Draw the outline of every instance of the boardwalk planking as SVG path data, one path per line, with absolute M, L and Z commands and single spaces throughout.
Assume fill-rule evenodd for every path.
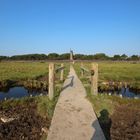
M 81 82 L 78 78 L 72 66 L 71 66 L 69 75 L 63 86 L 63 91 L 62 91 L 57 104 L 55 110 L 50 129 L 49 131 L 47 140 L 105 140 L 105 138 L 101 129 L 99 123 L 93 110 L 92 106 L 89 101 L 85 98 L 86 96 L 86 92 Z

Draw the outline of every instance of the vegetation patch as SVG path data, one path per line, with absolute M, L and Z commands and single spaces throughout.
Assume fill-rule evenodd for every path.
M 0 65 L 0 91 L 8 91 L 9 89 L 10 88 L 16 86 L 23 86 L 29 90 L 45 91 L 45 92 L 48 91 L 48 63 L 44 62 L 45 63 L 39 62 L 26 62 L 24 61 L 20 62 L 9 61 L 5 62 L 1 62 Z M 62 84 L 63 82 L 64 81 L 60 81 L 60 72 L 59 72 L 55 74 L 55 80 L 56 84 Z M 65 66 L 64 73 L 64 79 L 65 79 L 68 73 L 69 69 L 69 64 L 65 63 L 64 66 Z M 60 67 L 60 63 L 55 63 L 56 67 Z
M 20 99 L 11 100 L 3 101 L 0 102 L 0 131 L 0 139 L 4 140 L 11 139 L 9 140 L 20 139 L 27 139 L 34 140 L 45 139 L 47 136 L 48 131 L 56 104 L 58 99 L 59 94 L 55 94 L 55 96 L 53 100 L 51 102 L 47 96 L 29 97 L 24 98 Z M 3 120 L 10 119 L 12 118 L 12 121 L 4 122 L 3 121 Z
M 63 82 L 61 81 L 60 83 L 60 73 L 56 73 L 58 74 L 55 74 L 55 92 L 53 100 L 49 100 L 48 96 L 42 96 L 28 97 L 17 99 L 11 99 L 4 101 L 0 101 L 0 139 L 5 140 L 9 140 L 7 139 L 13 140 L 18 138 L 19 139 L 39 140 L 46 139 L 53 114 L 61 89 Z M 48 63 L 44 62 L 1 62 L 0 65 L 1 69 L 0 70 L 0 90 L 4 87 L 7 89 L 14 86 L 21 85 L 25 86 L 28 89 L 42 89 L 46 91 L 48 90 Z M 65 64 L 64 76 L 64 80 L 68 74 L 69 68 L 68 64 Z M 60 63 L 56 65 L 59 67 Z M 56 85 L 59 84 L 59 86 Z
M 89 88 L 87 88 L 88 93 L 87 97 L 90 101 L 91 102 L 96 113 L 100 124 L 107 139 L 108 140 L 117 140 L 132 139 L 136 140 L 140 138 L 139 128 L 140 122 L 139 117 L 140 119 L 140 100 L 138 99 L 133 99 L 121 98 L 116 96 L 100 95 L 95 96 L 93 95 L 89 92 Z
M 98 62 L 99 66 L 99 83 L 98 87 L 100 92 L 104 91 L 119 90 L 126 82 L 128 86 L 129 86 L 131 91 L 138 93 L 140 93 L 140 73 L 139 71 L 140 67 L 140 63 L 124 62 L 104 61 L 106 62 Z M 89 84 L 90 82 L 90 73 L 85 73 L 83 77 L 81 75 L 81 64 L 79 63 L 75 63 L 74 67 L 78 75 L 81 79 L 84 84 Z M 91 62 L 85 62 L 87 63 L 83 63 L 84 68 L 91 70 Z

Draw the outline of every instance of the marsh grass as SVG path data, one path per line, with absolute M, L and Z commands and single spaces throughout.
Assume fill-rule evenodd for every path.
M 7 88 L 9 88 L 17 85 L 21 85 L 26 87 L 29 88 L 41 89 L 42 88 L 46 90 L 47 87 L 48 89 L 48 67 L 49 63 L 47 62 L 33 62 L 23 61 L 19 62 L 15 61 L 10 61 L 6 62 L 6 61 L 0 63 L 0 89 L 3 90 Z M 60 72 L 56 73 L 55 74 L 55 83 L 58 84 L 62 85 L 64 81 L 60 81 Z M 68 74 L 69 70 L 69 63 L 64 63 L 65 68 L 64 71 L 64 80 L 65 80 Z M 55 70 L 58 67 L 60 67 L 61 63 L 55 63 L 54 61 L 55 66 Z M 42 86 L 43 84 L 43 88 Z
M 44 62 L 1 62 L 0 65 L 0 82 L 1 80 L 0 85 L 1 85 L 3 81 L 5 83 L 5 87 L 8 83 L 11 85 L 11 83 L 6 81 L 12 81 L 16 80 L 17 81 L 21 81 L 26 82 L 27 86 L 31 85 L 32 83 L 32 87 L 39 87 L 41 86 L 39 85 L 44 83 L 45 87 L 47 86 L 45 82 L 46 82 L 48 74 L 48 63 Z M 62 87 L 64 81 L 60 81 L 60 72 L 55 74 L 55 91 L 53 100 L 50 100 L 48 96 L 41 96 L 29 97 L 25 97 L 18 99 L 11 99 L 4 101 L 0 101 L 0 109 L 7 111 L 11 110 L 11 108 L 15 108 L 19 107 L 20 108 L 24 106 L 27 110 L 29 106 L 32 106 L 36 113 L 45 121 L 47 121 L 47 123 L 42 125 L 44 126 L 45 125 L 48 129 L 51 123 L 51 119 L 52 119 L 56 104 L 58 100 Z M 64 72 L 64 80 L 65 80 L 68 74 L 70 67 L 69 68 L 69 63 L 64 63 L 65 67 Z M 44 76 L 45 74 L 45 81 L 42 83 L 37 83 L 41 81 L 37 78 Z M 48 134 L 43 134 L 42 138 L 40 139 L 46 139 L 47 135 Z M 56 67 L 60 67 L 60 63 L 55 63 Z M 15 112 L 16 111 L 12 112 L 15 113 Z
M 122 131 L 123 130 L 130 129 L 130 131 L 126 131 L 122 132 L 126 134 L 123 135 L 130 135 L 129 132 L 132 132 L 131 136 L 135 137 L 135 131 L 132 130 L 136 129 L 139 129 L 138 126 L 131 126 L 130 123 L 131 122 L 132 124 L 139 123 L 139 119 L 140 101 L 139 99 L 135 99 L 121 98 L 117 96 L 110 96 L 106 94 L 92 95 L 91 94 L 89 87 L 86 88 L 87 92 L 87 98 L 91 103 L 99 121 L 101 127 L 107 140 L 111 140 L 115 135 L 117 138 L 119 130 L 121 133 Z M 121 137 L 120 134 L 119 132 L 119 137 Z
M 121 98 L 118 96 L 112 95 L 114 96 L 110 96 L 106 94 L 104 94 L 92 95 L 90 91 L 90 88 L 88 87 L 86 87 L 87 95 L 87 99 L 91 102 L 96 113 L 98 117 L 100 116 L 100 112 L 105 109 L 109 112 L 110 116 L 113 114 L 117 106 L 128 105 L 130 109 L 131 108 L 134 109 L 132 108 L 139 109 L 140 107 L 140 100 L 138 99 Z
M 0 81 L 11 80 L 19 80 L 36 79 L 38 77 L 45 75 L 47 75 L 48 71 L 48 63 L 32 62 L 13 62 L 9 61 L 11 62 L 1 62 L 0 65 Z
M 139 117 L 137 110 L 139 111 L 140 105 L 140 101 L 139 99 L 135 99 L 121 98 L 118 96 L 110 96 L 106 94 L 102 94 L 94 95 L 91 94 L 91 89 L 89 81 L 89 75 L 85 73 L 84 77 L 81 77 L 80 68 L 80 63 L 76 63 L 74 67 L 75 67 L 77 73 L 81 80 L 84 85 L 87 92 L 87 98 L 91 103 L 99 121 L 101 127 L 107 140 L 111 140 L 112 135 L 113 136 L 118 136 L 118 130 L 124 129 L 125 127 L 126 131 L 127 131 L 126 126 L 128 127 L 133 134 L 131 135 L 135 137 L 135 133 L 133 133 L 133 131 L 134 127 L 130 126 L 129 121 L 135 123 L 136 121 L 137 123 L 136 118 L 140 118 Z M 139 89 L 140 87 L 140 74 L 139 70 L 140 68 L 140 64 L 138 63 L 134 64 L 129 62 L 99 62 L 99 84 L 102 82 L 107 82 L 111 81 L 116 82 L 125 82 L 130 83 L 131 87 Z M 84 63 L 85 68 L 90 70 L 91 68 L 91 63 Z M 124 111 L 120 113 L 121 109 L 119 110 L 122 106 Z M 125 135 L 127 135 L 127 132 L 124 131 Z M 101 87 L 104 89 L 107 87 Z M 118 116 L 118 114 L 121 114 L 121 116 Z M 134 115 L 133 116 L 133 117 L 130 116 Z M 126 120 L 128 121 L 123 121 Z M 113 125 L 116 124 L 118 125 Z M 129 133 L 128 136 L 130 135 Z
M 135 88 L 140 88 L 140 63 L 134 63 L 136 64 L 129 62 L 116 62 L 111 61 L 107 62 L 98 62 L 99 66 L 99 83 L 104 82 L 112 81 L 117 82 L 125 82 L 129 83 Z M 87 80 L 90 75 L 86 73 L 84 77 L 85 78 L 81 77 L 80 63 L 75 63 L 74 67 L 78 75 L 84 83 L 84 79 L 86 82 Z M 85 68 L 90 70 L 91 68 L 91 64 L 92 63 L 88 62 L 83 63 L 83 64 Z
M 56 89 L 55 87 L 55 92 L 53 100 L 51 100 L 47 97 L 49 96 L 42 96 L 37 98 L 37 110 L 39 114 L 43 117 L 46 117 L 47 116 L 50 120 L 53 116 L 54 110 L 60 94 L 61 90 L 60 86 L 59 88 L 58 86 Z
M 16 80 L 35 79 L 39 76 L 43 75 L 48 74 L 48 63 L 44 62 L 45 63 L 35 62 L 1 62 L 0 65 L 0 80 Z M 37 104 L 37 109 L 38 113 L 42 116 L 46 116 L 50 118 L 53 116 L 53 112 L 59 96 L 63 83 L 64 82 L 59 80 L 60 74 L 60 72 L 56 74 L 56 77 L 58 77 L 58 81 L 56 78 L 56 81 L 55 92 L 53 100 L 49 100 L 48 96 L 27 97 L 26 97 L 19 99 L 10 100 L 4 101 L 0 104 L 0 108 L 1 107 L 5 109 L 10 109 L 11 106 L 16 106 L 24 104 L 27 104 L 32 102 L 36 102 Z M 65 63 L 64 78 L 65 80 L 67 76 L 69 71 L 69 64 L 67 63 Z M 60 63 L 55 63 L 55 66 L 58 67 L 60 66 Z M 36 80 L 33 81 L 37 82 Z M 58 84 L 59 86 L 56 85 Z
M 48 117 L 46 118 L 50 119 L 52 118 L 55 107 L 56 104 L 60 93 L 60 87 L 58 90 L 58 87 L 55 93 L 55 95 L 53 99 L 54 100 L 50 100 L 48 96 L 41 96 L 29 97 L 25 97 L 18 99 L 11 99 L 4 101 L 0 101 L 0 108 L 5 109 L 3 110 L 8 110 L 12 107 L 20 106 L 24 106 L 23 105 L 28 107 L 29 104 L 36 104 L 37 109 L 36 107 L 36 109 L 39 115 L 43 117 Z

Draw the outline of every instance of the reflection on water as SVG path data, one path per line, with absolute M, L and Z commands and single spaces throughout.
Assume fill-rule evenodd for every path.
M 133 92 L 129 91 L 129 88 L 122 88 L 121 90 L 121 94 L 123 97 L 136 98 L 134 97 L 140 98 L 140 94 L 138 94 L 138 95 Z
M 13 98 L 21 98 L 27 96 L 34 96 L 42 94 L 42 93 L 37 92 L 38 91 L 32 91 L 34 90 L 30 91 L 23 87 L 12 87 L 14 88 L 10 88 L 9 91 L 5 92 L 0 92 L 0 100 L 8 99 Z M 43 93 L 43 94 L 47 94 L 45 93 Z
M 123 88 L 125 87 L 121 88 L 121 90 L 119 91 L 112 91 L 114 90 L 110 91 L 104 92 L 106 91 L 102 92 L 99 93 L 103 94 L 108 93 L 110 95 L 118 95 L 125 98 L 139 98 L 140 100 L 140 94 L 136 94 L 136 93 L 130 91 L 129 88 Z

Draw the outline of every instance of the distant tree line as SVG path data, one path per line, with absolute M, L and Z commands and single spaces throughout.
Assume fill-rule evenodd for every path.
M 10 57 L 8 56 L 0 56 L 0 60 L 69 60 L 70 56 L 70 54 L 69 53 L 59 54 L 55 53 L 51 53 L 47 55 L 45 54 L 33 54 L 19 55 L 15 55 Z M 103 53 L 99 53 L 97 54 L 90 55 L 80 54 L 75 54 L 74 57 L 75 60 L 108 60 L 121 61 L 128 60 L 132 61 L 136 61 L 140 60 L 140 56 L 136 55 L 128 56 L 125 54 L 119 55 L 115 55 L 112 57 L 107 55 Z

